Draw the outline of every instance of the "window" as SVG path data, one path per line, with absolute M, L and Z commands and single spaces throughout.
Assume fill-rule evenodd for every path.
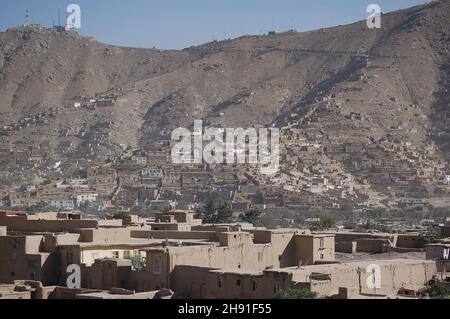
M 277 282 L 274 287 L 274 292 L 275 294 L 279 292 L 280 290 L 280 283 Z
M 13 262 L 17 261 L 18 257 L 17 256 L 17 252 L 12 252 L 10 258 L 11 261 Z
M 31 259 L 27 261 L 27 265 L 28 269 L 33 270 L 37 269 L 38 268 L 38 264 L 37 260 Z
M 67 265 L 72 265 L 73 263 L 73 253 L 72 249 L 68 249 L 67 253 L 66 262 L 67 260 Z
M 161 274 L 161 261 L 160 257 L 155 257 L 153 261 L 153 270 L 154 274 Z
M 239 278 L 236 282 L 237 287 L 238 286 L 241 286 L 241 281 Z
M 254 280 L 252 284 L 253 291 L 256 291 L 257 289 L 257 284 Z
M 135 257 L 140 256 L 140 251 L 136 250 L 135 249 L 134 254 Z
M 258 252 L 258 262 L 263 262 L 264 260 L 264 253 L 262 252 Z
M 119 259 L 119 251 L 113 251 L 112 254 L 114 259 Z
M 324 254 L 320 254 L 320 259 L 323 260 L 324 260 Z
M 223 282 L 221 279 L 218 279 L 218 288 L 221 289 L 224 287 Z
M 322 250 L 325 246 L 324 238 L 321 238 L 320 241 L 320 247 Z
M 130 259 L 131 255 L 130 251 L 124 251 L 124 259 Z

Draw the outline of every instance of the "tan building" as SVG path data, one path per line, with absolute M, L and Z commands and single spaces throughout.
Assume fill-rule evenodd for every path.
M 401 245 L 406 247 L 414 246 L 411 240 L 388 234 L 331 233 L 313 233 L 307 229 L 280 229 L 274 230 L 260 229 L 244 224 L 202 225 L 192 211 L 172 211 L 157 214 L 154 222 L 149 223 L 134 216 L 129 227 L 123 227 L 120 221 L 83 220 L 80 215 L 68 213 L 41 213 L 31 216 L 20 212 L 0 212 L 0 284 L 0 296 L 11 298 L 134 299 L 173 298 L 173 290 L 179 298 L 219 298 L 236 299 L 271 298 L 281 290 L 303 288 L 316 292 L 321 296 L 345 298 L 356 298 L 372 296 L 381 297 L 395 296 L 402 289 L 417 291 L 437 274 L 435 260 L 406 260 L 364 261 L 340 264 L 335 261 L 335 250 L 365 251 L 375 253 L 387 246 Z M 55 285 L 66 286 L 67 266 L 75 264 L 81 267 L 81 289 L 69 289 Z M 442 260 L 448 252 L 446 244 L 427 246 L 427 258 Z M 370 282 L 379 283 L 379 287 L 371 287 Z
M 295 250 L 296 252 L 296 260 L 298 260 L 300 264 L 305 265 L 309 265 L 319 263 L 329 263 L 335 261 L 335 239 L 334 235 L 320 234 L 308 234 L 304 235 L 295 235 L 295 245 L 300 248 Z
M 336 246 L 336 250 L 337 252 L 354 254 L 358 252 L 374 254 L 386 253 L 389 249 L 389 247 L 396 247 L 398 235 L 396 234 L 379 233 L 375 234 L 369 233 L 343 232 L 334 232 L 335 236 Z
M 429 260 L 449 260 L 450 258 L 450 243 L 446 244 L 442 243 L 439 243 L 435 244 L 430 244 L 426 246 L 426 259 Z
M 24 285 L 8 284 L 0 284 L 0 300 L 3 299 L 32 299 L 32 292 L 31 287 L 28 287 Z
M 59 283 L 64 286 L 67 277 L 66 270 L 68 266 L 73 264 L 80 265 L 82 270 L 82 287 L 87 288 L 106 289 L 112 288 L 109 284 L 105 283 L 106 288 L 97 282 L 98 277 L 91 275 L 93 273 L 99 274 L 99 266 L 101 269 L 107 260 L 113 260 L 130 259 L 133 257 L 145 258 L 145 253 L 141 250 L 154 246 L 161 246 L 162 240 L 136 238 L 132 238 L 130 234 L 132 230 L 124 228 L 112 228 L 110 229 L 82 229 L 78 230 L 79 236 L 77 240 L 58 245 L 60 274 L 61 272 Z M 125 260 L 124 263 L 119 263 L 114 267 L 119 270 L 130 260 Z M 107 262 L 108 266 L 113 264 Z M 113 281 L 117 283 L 121 281 Z
M 108 299 L 121 300 L 132 299 L 136 300 L 153 299 L 172 299 L 174 295 L 173 292 L 167 289 L 163 289 L 158 291 L 154 291 L 138 293 L 131 291 L 123 289 L 119 289 L 115 288 L 108 291 L 94 292 L 88 292 L 77 294 L 74 299 Z
M 56 283 L 59 275 L 59 269 L 57 266 L 57 257 L 55 250 L 50 241 L 45 240 L 46 236 L 40 235 L 32 236 L 0 236 L 0 283 L 12 284 L 16 280 L 35 280 L 43 282 L 45 284 L 52 284 Z
M 95 260 L 91 267 L 89 272 L 84 272 L 84 279 L 83 277 L 84 286 L 93 289 L 109 290 L 114 288 L 129 289 L 129 281 L 130 273 L 132 270 L 132 262 L 128 259 L 108 259 L 99 259 Z
M 412 289 L 416 291 L 426 286 L 436 273 L 436 263 L 431 261 L 417 260 L 384 260 L 386 261 L 357 262 L 342 264 L 315 265 L 282 269 L 265 270 L 261 272 L 242 272 L 234 270 L 213 270 L 209 271 L 204 297 L 213 299 L 217 298 L 236 299 L 271 299 L 277 293 L 283 290 L 294 289 L 307 289 L 316 293 L 320 296 L 327 297 L 339 296 L 339 298 L 395 297 L 401 289 Z
M 170 288 L 177 292 L 189 296 L 197 294 L 199 289 L 206 284 L 203 272 L 207 269 L 219 269 L 223 268 L 254 272 L 270 268 L 275 268 L 294 266 L 301 264 L 312 264 L 316 262 L 334 262 L 334 235 L 324 235 L 300 234 L 295 230 L 282 230 L 278 231 L 257 231 L 253 234 L 246 232 L 217 232 L 217 242 L 190 244 L 147 249 L 147 274 L 146 283 L 153 290 L 161 288 Z M 196 277 L 201 282 L 196 282 Z
M 441 238 L 449 238 L 450 236 L 450 224 L 445 224 L 447 225 L 441 226 Z
M 90 166 L 87 170 L 87 178 L 90 189 L 102 196 L 107 196 L 112 194 L 117 186 L 117 171 L 109 164 L 99 164 Z
M 420 235 L 419 233 L 408 233 L 406 234 L 398 234 L 397 238 L 396 247 L 403 248 L 407 248 L 414 249 L 419 247 L 419 243 Z
M 65 218 L 63 217 L 68 215 L 58 215 L 58 213 L 45 213 L 47 214 L 40 213 L 34 216 L 19 212 L 0 212 L 0 226 L 6 226 L 9 231 L 24 232 L 57 232 L 72 231 L 81 228 L 94 228 L 98 226 L 98 221 L 94 220 L 82 220 L 78 218 L 74 219 L 70 218 L 71 216 Z
M 145 299 L 171 299 L 174 297 L 174 293 L 168 289 L 164 289 L 157 291 L 152 291 L 139 293 L 121 288 L 112 288 L 107 290 L 85 289 L 71 289 L 66 287 L 52 286 L 43 286 L 41 282 L 20 280 L 21 281 L 16 281 L 12 284 L 0 284 L 0 300 L 5 299 L 90 299 Z
M 184 231 L 190 231 L 193 227 L 198 226 L 202 224 L 202 219 L 195 219 L 195 212 L 191 211 L 175 210 L 173 211 L 157 213 L 155 217 L 155 222 L 146 223 L 154 230 L 161 230 Z
M 220 269 L 218 270 L 209 270 L 206 276 L 205 284 L 203 286 L 203 290 L 196 296 L 192 296 L 192 298 L 199 297 L 197 298 L 218 299 L 257 299 L 265 297 L 264 286 L 264 278 L 263 271 L 256 271 L 233 269 Z

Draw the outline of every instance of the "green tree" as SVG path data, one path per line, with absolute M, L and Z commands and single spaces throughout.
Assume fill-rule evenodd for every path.
M 336 227 L 336 218 L 332 214 L 326 213 L 322 213 L 322 214 L 320 218 L 320 222 L 313 223 L 311 228 L 314 230 L 324 230 Z
M 79 208 L 81 211 L 85 211 L 89 209 L 90 203 L 89 201 L 85 201 L 85 202 L 80 203 Z
M 26 209 L 27 213 L 32 214 L 32 213 L 49 212 L 57 212 L 64 211 L 60 208 L 52 207 L 53 206 L 48 206 L 44 204 L 39 204 Z
M 417 243 L 417 248 L 426 248 L 424 247 L 430 244 L 440 242 L 440 232 L 439 228 L 435 227 L 437 228 L 433 228 L 426 233 L 424 234 L 420 234 Z
M 232 215 L 232 211 L 230 205 L 222 199 L 215 197 L 217 198 L 212 198 L 207 202 L 205 206 L 204 206 L 198 210 L 198 215 L 202 218 L 205 223 L 214 224 L 225 223 L 230 222 Z
M 289 299 L 293 300 L 306 299 L 317 299 L 318 297 L 317 293 L 311 291 L 306 289 L 291 289 L 287 290 L 281 291 L 275 295 L 274 299 Z
M 142 257 L 139 255 L 134 255 L 136 256 L 131 256 L 128 258 L 127 259 L 131 260 L 132 264 L 132 267 L 134 271 L 138 271 L 139 272 L 145 269 L 146 267 L 146 259 Z
M 256 220 L 257 221 L 261 214 L 261 212 L 256 209 L 249 210 L 251 211 L 246 212 L 240 216 L 241 220 L 248 223 L 255 224 Z
M 276 221 L 276 216 L 275 216 L 271 213 L 266 213 L 266 214 L 256 221 L 256 226 L 260 227 L 264 227 L 268 229 L 273 229 L 277 228 L 278 224 Z
M 113 219 L 121 219 L 123 222 L 125 224 L 129 222 L 130 222 L 131 219 L 129 213 L 125 212 L 118 212 L 113 215 Z
M 354 207 L 352 202 L 347 201 L 345 202 L 341 205 L 341 210 L 344 211 L 352 211 Z
M 369 216 L 370 216 L 375 219 L 380 219 L 384 218 L 388 216 L 388 213 L 386 209 L 382 208 L 378 208 L 369 212 Z
M 368 231 L 369 230 L 374 230 L 385 233 L 392 233 L 393 231 L 391 227 L 384 225 L 373 223 L 370 222 L 362 226 L 362 230 Z

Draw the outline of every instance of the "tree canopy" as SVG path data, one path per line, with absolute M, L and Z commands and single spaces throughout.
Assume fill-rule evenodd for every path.
M 232 214 L 232 210 L 230 204 L 221 199 L 217 197 L 213 197 L 201 208 L 197 212 L 199 216 L 203 219 L 204 223 L 215 224 L 226 223 L 231 221 Z

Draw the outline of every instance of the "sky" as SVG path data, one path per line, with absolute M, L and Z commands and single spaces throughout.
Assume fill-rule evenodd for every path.
M 30 22 L 50 27 L 58 21 L 58 9 L 61 8 L 63 22 L 65 18 L 65 12 L 68 4 L 77 3 L 81 9 L 81 29 L 77 30 L 82 35 L 95 37 L 100 42 L 116 45 L 145 48 L 180 49 L 212 41 L 238 37 L 245 34 L 262 34 L 271 31 L 279 32 L 294 29 L 298 31 L 307 31 L 326 27 L 346 24 L 367 19 L 366 7 L 374 2 L 379 5 L 384 13 L 429 2 L 425 0 L 74 0 L 70 1 L 60 0 L 0 0 L 0 31 L 25 23 L 25 10 L 30 11 Z

